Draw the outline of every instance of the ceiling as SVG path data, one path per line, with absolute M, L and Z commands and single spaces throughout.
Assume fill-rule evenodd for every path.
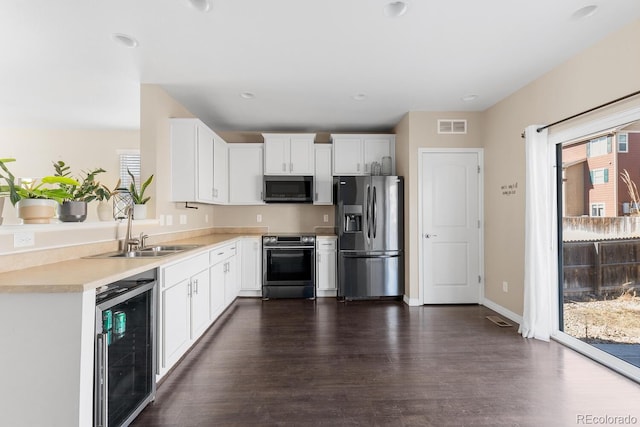
M 482 111 L 611 33 L 640 17 L 639 0 L 406 0 L 407 12 L 398 18 L 385 15 L 385 0 L 209 0 L 210 10 L 202 13 L 186 0 L 2 0 L 0 16 L 0 127 L 139 129 L 139 84 L 158 84 L 211 127 L 221 131 L 382 131 L 391 129 L 407 111 Z M 114 42 L 113 33 L 129 34 L 140 43 L 135 49 Z M 579 20 L 572 15 L 579 9 L 591 4 L 600 6 L 593 15 Z M 240 97 L 245 91 L 256 95 L 252 100 Z M 476 100 L 462 101 L 466 95 L 478 95 Z

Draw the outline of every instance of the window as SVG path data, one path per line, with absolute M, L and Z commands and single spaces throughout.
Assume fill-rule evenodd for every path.
M 611 136 L 601 136 L 603 137 L 596 138 L 589 141 L 587 145 L 587 157 L 595 157 L 607 154 L 611 152 Z
M 591 182 L 593 185 L 602 184 L 608 183 L 609 179 L 609 172 L 607 168 L 603 168 L 601 169 L 594 169 L 590 172 L 591 178 Z
M 618 152 L 623 153 L 627 153 L 628 151 L 628 134 L 626 133 L 619 133 L 617 136 L 618 148 Z
M 603 203 L 591 203 L 591 212 L 590 216 L 593 217 L 604 217 L 605 215 L 605 204 Z
M 140 155 L 138 151 L 124 151 L 119 153 L 120 159 L 120 178 L 121 182 L 120 187 L 129 188 L 131 181 L 131 177 L 128 175 L 127 170 L 131 171 L 135 178 L 138 186 L 140 185 Z

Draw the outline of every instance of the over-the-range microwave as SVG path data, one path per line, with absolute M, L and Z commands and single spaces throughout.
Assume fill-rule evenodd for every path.
M 268 176 L 264 175 L 263 200 L 267 203 L 313 203 L 313 176 Z

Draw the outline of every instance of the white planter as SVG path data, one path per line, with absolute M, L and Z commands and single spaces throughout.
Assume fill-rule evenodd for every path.
M 55 200 L 45 199 L 20 199 L 16 205 L 18 212 L 18 217 L 22 219 L 25 224 L 48 224 L 52 218 L 56 217 L 59 205 Z
M 97 207 L 97 214 L 100 221 L 113 221 L 114 219 L 113 214 L 113 210 L 112 206 L 109 202 L 105 201 L 99 201 Z
M 133 219 L 139 220 L 146 219 L 147 215 L 147 206 L 144 204 L 134 204 L 133 213 Z

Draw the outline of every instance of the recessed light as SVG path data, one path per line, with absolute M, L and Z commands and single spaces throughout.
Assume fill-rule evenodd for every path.
M 208 12 L 211 8 L 211 4 L 209 0 L 188 0 L 189 4 L 197 10 L 201 12 Z
M 384 8 L 384 12 L 387 16 L 392 17 L 397 17 L 401 16 L 405 14 L 407 10 L 407 3 L 400 1 L 395 1 L 387 4 Z
M 125 47 L 130 48 L 135 48 L 139 45 L 138 41 L 134 38 L 128 35 L 119 33 L 116 33 L 112 35 L 112 36 L 115 41 Z
M 470 102 L 476 100 L 478 97 L 479 96 L 474 94 L 470 94 L 462 97 L 461 100 L 465 102 Z
M 361 101 L 365 99 L 366 99 L 367 95 L 362 93 L 355 94 L 352 98 L 357 101 Z
M 597 5 L 590 5 L 581 8 L 575 11 L 572 15 L 572 19 L 574 20 L 578 20 L 587 18 L 595 14 L 596 11 L 598 7 Z
M 251 92 L 242 92 L 240 95 L 241 98 L 246 99 L 253 99 L 255 98 L 255 94 Z

